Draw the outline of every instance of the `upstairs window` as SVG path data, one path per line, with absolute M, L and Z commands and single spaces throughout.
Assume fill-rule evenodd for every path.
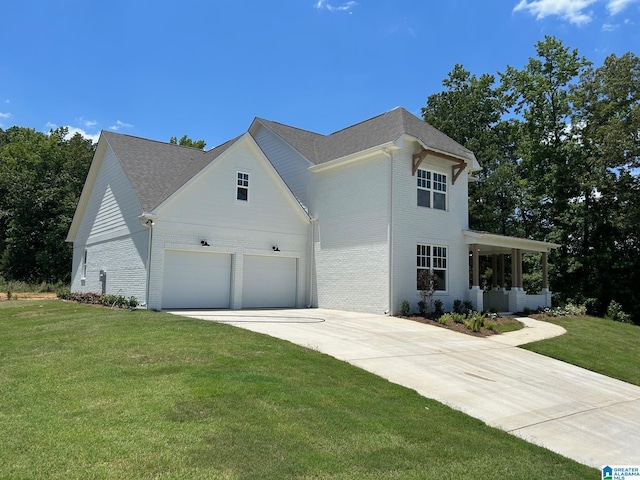
M 249 181 L 249 173 L 237 172 L 237 192 L 236 199 L 242 201 L 248 201 Z
M 444 174 L 418 169 L 416 173 L 417 181 L 417 205 L 424 207 L 442 210 L 446 210 L 446 206 L 447 176 Z

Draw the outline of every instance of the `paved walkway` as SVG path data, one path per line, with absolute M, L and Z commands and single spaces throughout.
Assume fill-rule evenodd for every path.
M 598 468 L 604 465 L 640 465 L 640 387 L 636 386 L 518 348 L 520 344 L 564 334 L 561 327 L 527 318 L 521 319 L 527 326 L 522 330 L 488 338 L 479 338 L 416 322 L 392 317 L 318 309 L 303 310 L 177 311 L 172 313 L 208 320 L 228 322 L 239 327 L 286 340 L 333 356 L 462 411 L 487 423 L 585 464 Z

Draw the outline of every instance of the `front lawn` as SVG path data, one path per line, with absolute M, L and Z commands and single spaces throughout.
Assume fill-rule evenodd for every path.
M 640 386 L 640 326 L 620 323 L 600 318 L 583 316 L 575 317 L 556 317 L 536 316 L 536 318 L 554 323 L 563 327 L 567 330 L 566 334 L 558 337 L 528 344 L 521 347 L 554 358 L 615 378 Z
M 52 300 L 0 302 L 0 478 L 25 479 L 134 478 L 175 479 L 196 478 L 229 479 L 338 478 L 342 479 L 439 478 L 596 478 L 599 472 L 526 442 L 411 391 L 315 351 L 230 326 L 147 311 L 125 311 Z

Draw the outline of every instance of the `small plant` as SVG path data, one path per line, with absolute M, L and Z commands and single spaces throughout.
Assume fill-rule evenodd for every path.
M 452 314 L 451 312 L 451 317 L 455 323 L 459 323 L 462 324 L 466 320 L 466 316 L 464 314 L 460 313 L 453 312 Z
M 11 289 L 8 289 L 7 292 L 7 299 L 9 302 L 12 298 L 12 293 Z
M 479 332 L 484 324 L 485 317 L 483 313 L 479 312 L 471 312 L 468 318 L 462 323 L 473 332 Z
M 433 296 L 437 288 L 438 282 L 438 277 L 432 269 L 427 270 L 425 269 L 418 271 L 417 284 L 419 292 L 418 295 L 423 303 L 425 304 L 425 311 L 421 314 L 425 315 L 431 311 Z
M 434 314 L 437 318 L 441 317 L 444 313 L 444 309 L 442 300 L 438 299 L 434 301 Z
M 402 316 L 409 316 L 410 310 L 410 305 L 409 301 L 405 299 L 401 303 L 400 312 Z
M 491 320 L 487 320 L 484 325 L 487 330 L 496 331 L 497 329 L 497 324 L 496 322 Z
M 438 318 L 438 322 L 443 325 L 447 324 L 449 321 L 450 320 L 454 321 L 453 320 L 452 314 L 443 314 Z
M 418 313 L 423 316 L 425 316 L 427 312 L 426 307 L 426 302 L 422 300 L 417 303 L 418 309 Z
M 524 315 L 528 316 L 529 315 L 533 312 L 532 311 L 529 307 L 524 307 L 523 311 Z
M 629 315 L 625 313 L 622 309 L 622 307 L 619 303 L 614 300 L 612 300 L 609 305 L 606 313 L 604 318 L 611 320 L 624 323 L 632 323 Z
M 473 304 L 470 300 L 467 300 L 463 301 L 463 313 L 468 314 L 468 313 L 473 311 Z
M 462 314 L 463 312 L 462 300 L 456 299 L 453 303 L 453 312 L 458 314 Z

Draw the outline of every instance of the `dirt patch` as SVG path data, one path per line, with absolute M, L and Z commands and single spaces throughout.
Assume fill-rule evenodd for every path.
M 473 332 L 463 324 L 454 322 L 450 320 L 445 325 L 436 320 L 419 316 L 409 316 L 407 317 L 400 317 L 418 322 L 443 328 L 477 337 L 486 337 L 500 334 L 501 332 L 497 330 L 490 330 L 483 326 L 479 332 Z M 516 319 L 506 316 L 499 316 L 496 318 L 491 320 L 487 319 L 484 323 L 491 322 L 495 323 L 497 327 L 509 328 L 509 326 L 515 326 L 521 324 Z
M 38 300 L 53 299 L 57 298 L 56 293 L 46 292 L 48 293 L 30 292 L 12 292 L 11 296 L 11 300 Z M 7 292 L 0 292 L 0 301 L 7 301 Z

